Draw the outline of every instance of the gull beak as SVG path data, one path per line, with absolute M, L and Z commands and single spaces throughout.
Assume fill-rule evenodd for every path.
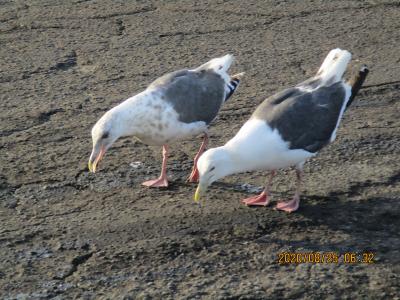
M 94 151 L 93 151 L 88 163 L 88 168 L 90 172 L 95 173 L 96 171 L 97 166 L 99 162 L 103 157 L 106 151 L 105 147 L 102 147 L 97 155 L 96 156 Z
M 96 168 L 96 164 L 95 166 L 89 159 L 88 166 L 88 168 L 90 172 L 95 173 Z
M 207 189 L 207 187 L 203 184 L 200 183 L 197 188 L 194 196 L 194 200 L 196 203 L 200 203 L 200 197 L 204 195 Z

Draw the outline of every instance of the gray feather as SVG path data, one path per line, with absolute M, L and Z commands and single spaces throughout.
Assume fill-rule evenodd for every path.
M 290 149 L 303 149 L 315 153 L 328 144 L 337 124 L 341 109 L 344 104 L 346 95 L 344 87 L 342 82 L 338 82 L 329 86 L 320 87 L 310 93 L 296 87 L 285 90 L 266 99 L 256 110 L 251 117 L 254 118 L 265 120 L 269 126 L 278 130 L 284 140 L 290 143 Z M 317 84 L 317 81 L 310 81 L 311 85 Z
M 164 75 L 152 83 L 148 88 L 156 88 L 161 90 L 164 100 L 170 103 L 178 113 L 180 122 L 190 123 L 200 121 L 204 121 L 207 125 L 215 118 L 219 111 L 224 100 L 225 92 L 225 83 L 221 76 L 211 70 L 192 71 L 190 70 L 181 70 Z

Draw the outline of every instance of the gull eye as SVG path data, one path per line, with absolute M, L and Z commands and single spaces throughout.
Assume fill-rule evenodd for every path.
M 213 171 L 214 169 L 215 171 L 215 166 L 211 167 L 213 168 L 210 168 L 209 172 Z
M 109 137 L 109 132 L 105 132 L 102 136 L 101 139 L 105 139 Z

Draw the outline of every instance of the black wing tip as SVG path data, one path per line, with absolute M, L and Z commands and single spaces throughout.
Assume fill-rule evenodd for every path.
M 346 109 L 350 106 L 356 96 L 364 83 L 369 72 L 369 67 L 365 64 L 363 64 L 359 70 L 359 71 L 348 83 L 351 87 L 351 94 L 346 106 Z
M 227 85 L 229 91 L 226 95 L 224 102 L 225 102 L 230 98 L 237 88 L 238 87 L 242 77 L 244 76 L 245 72 L 242 72 L 231 76 L 231 80 L 230 81 Z
M 369 73 L 369 69 L 367 65 L 365 64 L 364 63 L 361 67 L 359 72 L 362 73 L 368 74 Z

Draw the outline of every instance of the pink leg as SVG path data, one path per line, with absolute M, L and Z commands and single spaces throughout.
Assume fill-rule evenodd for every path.
M 285 202 L 278 202 L 278 203 L 275 209 L 285 211 L 289 213 L 295 211 L 299 208 L 300 198 L 300 189 L 302 180 L 302 176 L 303 174 L 302 170 L 296 169 L 296 174 L 297 178 L 296 183 L 296 191 L 294 196 L 292 200 Z
M 270 201 L 270 197 L 269 192 L 272 182 L 273 177 L 275 176 L 276 172 L 274 169 L 270 174 L 270 176 L 266 183 L 265 188 L 261 194 L 257 196 L 255 196 L 248 198 L 242 200 L 243 203 L 248 206 L 266 206 L 268 205 Z
M 167 162 L 168 154 L 168 147 L 167 145 L 163 145 L 163 150 L 162 155 L 163 153 L 163 158 L 161 174 L 159 178 L 153 180 L 149 180 L 142 183 L 142 185 L 149 187 L 168 187 L 168 183 L 166 171 Z
M 205 133 L 203 139 L 203 141 L 194 159 L 194 163 L 191 174 L 190 175 L 187 180 L 187 182 L 192 182 L 192 183 L 200 181 L 199 180 L 199 173 L 197 168 L 197 164 L 198 160 L 205 150 L 208 144 L 208 137 L 207 133 Z

